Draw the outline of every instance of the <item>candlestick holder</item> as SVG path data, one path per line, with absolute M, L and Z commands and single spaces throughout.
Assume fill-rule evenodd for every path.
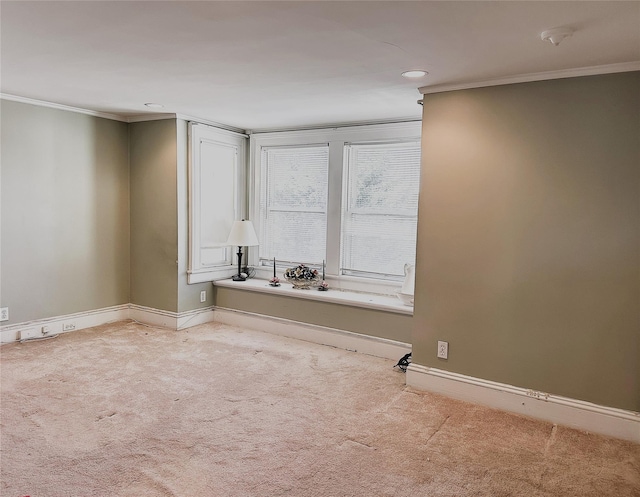
M 323 260 L 322 265 L 322 279 L 321 283 L 318 284 L 318 291 L 326 291 L 329 289 L 329 285 L 325 280 L 325 260 Z
M 280 281 L 278 277 L 276 275 L 276 259 L 274 256 L 273 261 L 273 276 L 269 281 L 269 285 L 273 287 L 277 287 L 280 286 Z

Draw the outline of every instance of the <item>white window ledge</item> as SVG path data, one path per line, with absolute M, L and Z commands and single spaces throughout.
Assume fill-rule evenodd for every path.
M 307 290 L 294 289 L 291 284 L 284 282 L 278 287 L 271 287 L 267 280 L 253 278 L 239 283 L 230 279 L 213 281 L 214 286 L 239 290 L 259 292 L 274 295 L 305 299 L 372 309 L 408 315 L 413 315 L 413 306 L 404 305 L 399 299 L 394 296 L 332 289 L 324 292 L 314 288 Z

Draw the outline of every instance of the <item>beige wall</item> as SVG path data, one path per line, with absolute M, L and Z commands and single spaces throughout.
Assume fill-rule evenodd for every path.
M 129 124 L 48 108 L 2 100 L 2 212 L 2 251 L 0 305 L 9 307 L 11 320 L 2 325 L 96 309 L 129 302 L 163 310 L 181 312 L 213 305 L 211 283 L 187 285 L 188 240 L 187 127 L 185 121 L 170 119 Z M 207 290 L 207 302 L 200 303 L 200 290 Z
M 459 91 L 425 96 L 423 122 L 423 164 L 419 213 L 416 306 L 413 335 L 414 362 L 468 375 L 640 412 L 640 73 L 636 72 Z M 448 361 L 436 359 L 436 340 L 447 340 L 450 345 Z
M 131 303 L 174 312 L 183 312 L 213 305 L 211 282 L 189 285 L 187 281 L 188 257 L 188 181 L 187 122 L 179 119 L 160 120 L 130 124 L 131 176 L 131 224 L 132 228 L 131 245 Z M 200 302 L 200 290 L 206 290 L 207 298 L 204 304 Z
M 410 343 L 411 339 L 412 317 L 407 315 L 391 313 L 363 308 L 346 306 L 295 298 L 291 298 L 226 288 L 214 287 L 214 304 L 219 307 L 240 310 L 333 328 L 368 335 Z
M 131 303 L 174 312 L 178 311 L 178 273 L 177 182 L 176 158 L 177 154 L 177 132 L 175 119 L 160 120 L 129 124 L 130 148 L 131 213 Z
M 1 104 L 1 234 L 0 299 L 2 307 L 9 306 L 10 319 L 5 325 L 111 306 L 129 302 L 129 184 L 127 123 L 3 100 Z

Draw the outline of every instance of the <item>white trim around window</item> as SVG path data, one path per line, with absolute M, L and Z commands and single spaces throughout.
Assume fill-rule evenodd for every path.
M 188 284 L 197 283 L 227 278 L 236 273 L 233 249 L 225 244 L 233 222 L 245 215 L 246 181 L 246 138 L 239 134 L 203 124 L 190 122 L 188 127 L 189 159 L 188 163 L 189 181 L 189 251 Z
M 329 145 L 329 166 L 326 244 L 326 269 L 327 279 L 333 287 L 346 290 L 367 291 L 374 293 L 390 293 L 391 288 L 398 286 L 397 282 L 361 277 L 346 276 L 340 275 L 341 260 L 342 212 L 343 208 L 346 162 L 345 148 L 351 143 L 397 142 L 419 140 L 421 136 L 421 121 L 399 123 L 355 126 L 312 130 L 254 133 L 250 135 L 249 154 L 249 212 L 258 232 L 260 232 L 261 155 L 263 150 L 272 147 L 299 147 L 323 143 Z M 272 269 L 259 267 L 258 251 L 253 251 L 249 258 L 249 264 L 256 267 L 257 276 L 261 278 L 263 271 L 267 278 Z M 278 273 L 286 268 L 278 266 Z

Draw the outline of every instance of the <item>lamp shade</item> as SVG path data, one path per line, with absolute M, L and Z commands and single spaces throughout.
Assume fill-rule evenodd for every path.
M 233 225 L 229 236 L 227 242 L 228 245 L 239 246 L 257 246 L 259 243 L 255 230 L 251 221 L 245 220 L 235 221 Z

